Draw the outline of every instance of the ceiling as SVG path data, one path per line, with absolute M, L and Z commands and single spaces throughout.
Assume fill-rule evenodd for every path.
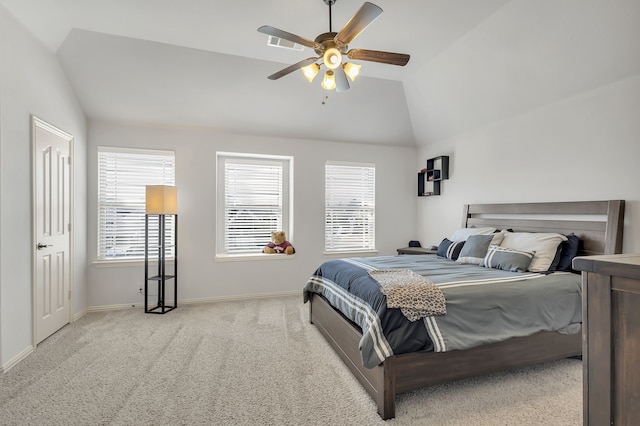
M 411 54 L 411 60 L 405 68 L 362 61 L 361 77 L 344 93 L 331 92 L 323 105 L 323 92 L 317 81 L 309 85 L 300 73 L 293 73 L 276 81 L 267 80 L 266 76 L 314 54 L 308 47 L 302 52 L 267 46 L 267 36 L 256 31 L 260 25 L 270 25 L 310 39 L 329 30 L 329 9 L 322 0 L 180 0 L 0 0 L 3 6 L 59 59 L 88 117 L 98 119 L 182 126 L 206 127 L 291 138 L 333 140 L 414 146 L 415 139 L 404 90 L 403 82 L 506 4 L 509 0 L 373 0 L 385 11 L 349 46 Z M 362 4 L 362 0 L 338 0 L 332 9 L 333 31 L 338 31 Z

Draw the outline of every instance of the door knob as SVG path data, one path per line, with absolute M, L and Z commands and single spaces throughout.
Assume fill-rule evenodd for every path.
M 44 248 L 52 246 L 53 245 L 48 245 L 40 243 L 38 243 L 37 248 L 39 250 L 43 249 Z

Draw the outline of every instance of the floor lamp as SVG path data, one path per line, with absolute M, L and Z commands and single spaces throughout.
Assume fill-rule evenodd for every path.
M 157 185 L 147 185 L 146 190 L 145 223 L 145 313 L 163 314 L 177 308 L 177 269 L 178 265 L 177 258 L 177 240 L 178 236 L 177 225 L 177 191 L 175 186 Z M 157 245 L 150 241 L 149 219 L 153 216 L 157 216 Z M 149 250 L 157 250 L 157 274 L 149 274 Z M 174 217 L 173 226 L 174 238 L 172 243 L 166 234 L 166 218 L 169 214 Z M 157 285 L 157 302 L 155 306 L 149 306 L 149 283 Z M 174 259 L 173 273 L 167 273 L 166 266 L 166 254 L 171 251 L 173 247 Z M 173 281 L 173 305 L 168 305 L 166 299 L 166 283 Z

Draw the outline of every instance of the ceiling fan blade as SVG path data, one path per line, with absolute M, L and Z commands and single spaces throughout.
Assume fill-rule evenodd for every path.
M 311 57 L 289 66 L 267 77 L 271 80 L 276 80 L 291 73 L 292 72 L 303 67 L 311 64 L 320 58 Z
M 279 29 L 266 25 L 258 28 L 258 32 L 269 35 L 277 37 L 283 39 L 314 49 L 323 49 L 322 45 L 316 42 Z
M 335 41 L 338 46 L 346 46 L 352 41 L 372 22 L 384 11 L 379 7 L 369 2 L 365 2 L 356 13 L 335 36 Z
M 402 66 L 406 65 L 410 59 L 410 55 L 398 53 L 360 49 L 352 49 L 347 52 L 348 59 L 377 62 L 387 64 Z
M 350 87 L 347 77 L 342 67 L 339 67 L 334 70 L 334 75 L 336 86 L 336 92 L 340 93 L 345 91 L 349 89 Z

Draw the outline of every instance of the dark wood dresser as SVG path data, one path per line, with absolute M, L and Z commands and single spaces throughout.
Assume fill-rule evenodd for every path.
M 583 360 L 584 372 L 583 381 L 584 425 L 594 426 L 607 425 L 637 425 L 640 420 L 640 254 L 621 254 L 596 256 L 576 257 L 573 262 L 574 269 L 582 271 L 583 295 Z

